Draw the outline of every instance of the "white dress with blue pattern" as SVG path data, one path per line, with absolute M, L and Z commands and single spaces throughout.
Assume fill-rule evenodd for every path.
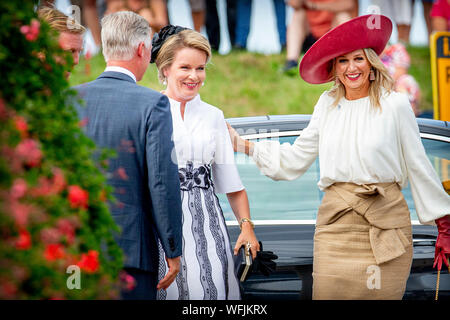
M 228 193 L 244 190 L 234 160 L 234 154 L 223 114 L 221 110 L 202 101 L 198 94 L 194 99 L 188 102 L 185 108 L 184 121 L 181 117 L 180 102 L 170 99 L 173 124 L 173 135 L 177 160 L 179 169 L 183 215 L 183 254 L 180 260 L 180 271 L 175 281 L 165 290 L 158 290 L 158 300 L 233 300 L 240 299 L 239 284 L 234 272 L 233 253 L 222 210 L 217 197 L 215 193 Z M 160 248 L 160 261 L 159 280 L 167 273 L 167 266 L 161 246 Z

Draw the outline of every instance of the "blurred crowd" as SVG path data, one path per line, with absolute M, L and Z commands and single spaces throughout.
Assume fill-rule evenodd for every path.
M 273 4 L 280 47 L 285 55 L 285 62 L 281 71 L 287 74 L 292 74 L 297 72 L 300 56 L 305 52 L 322 36 L 332 28 L 359 15 L 359 0 L 273 0 Z M 397 90 L 408 94 L 416 115 L 420 115 L 420 88 L 416 81 L 408 72 L 410 64 L 410 58 L 407 49 L 409 44 L 412 19 L 414 13 L 415 1 L 421 1 L 428 34 L 437 31 L 450 31 L 450 0 L 370 0 L 370 5 L 375 6 L 380 13 L 389 17 L 396 26 L 398 34 L 398 42 L 386 48 L 382 56 L 382 60 L 390 72 L 396 83 Z M 81 10 L 81 24 L 90 30 L 96 47 L 89 54 L 94 55 L 100 52 L 101 43 L 100 34 L 100 20 L 104 15 L 123 10 L 129 10 L 139 14 L 148 20 L 153 32 L 158 32 L 161 28 L 170 23 L 168 11 L 168 2 L 186 0 L 71 0 L 71 4 L 79 6 Z M 248 36 L 250 32 L 251 24 L 252 5 L 257 5 L 257 0 L 225 0 L 227 23 L 232 50 L 246 50 Z M 217 0 L 188 0 L 194 29 L 200 32 L 205 31 L 213 50 L 218 51 L 221 40 L 218 6 Z M 54 0 L 46 0 L 39 3 L 46 6 L 54 5 Z M 287 9 L 292 8 L 292 15 L 287 22 Z

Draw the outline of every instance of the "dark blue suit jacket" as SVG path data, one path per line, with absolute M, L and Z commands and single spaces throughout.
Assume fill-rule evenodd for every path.
M 118 202 L 110 206 L 114 220 L 123 230 L 116 240 L 126 256 L 125 266 L 155 272 L 158 268 L 158 253 L 157 236 L 159 238 L 167 257 L 171 258 L 182 255 L 182 230 L 181 221 L 182 213 L 178 172 L 176 156 L 172 156 L 174 145 L 172 139 L 172 121 L 169 102 L 167 97 L 153 90 L 137 85 L 128 75 L 117 72 L 104 72 L 94 81 L 74 87 L 85 102 L 85 107 L 77 106 L 80 119 L 87 119 L 86 134 L 93 139 L 99 148 L 109 148 L 117 151 L 117 157 L 109 160 L 108 183 L 115 189 L 114 194 Z

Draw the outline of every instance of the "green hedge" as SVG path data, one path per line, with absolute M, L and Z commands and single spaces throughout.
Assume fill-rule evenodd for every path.
M 119 231 L 110 214 L 107 203 L 114 200 L 100 164 L 107 154 L 95 162 L 93 155 L 95 150 L 95 144 L 83 134 L 80 123 L 70 102 L 75 102 L 75 97 L 65 77 L 66 71 L 73 69 L 71 55 L 62 51 L 57 44 L 57 37 L 44 22 L 38 20 L 35 10 L 38 1 L 0 1 L 0 68 L 1 72 L 0 83 L 0 299 L 104 299 L 117 298 L 119 291 L 125 285 L 120 281 L 124 255 L 113 239 L 113 234 Z M 80 278 L 76 279 L 76 270 L 80 270 Z

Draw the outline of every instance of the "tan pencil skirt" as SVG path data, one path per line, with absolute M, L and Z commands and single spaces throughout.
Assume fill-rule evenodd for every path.
M 314 237 L 313 288 L 313 299 L 318 300 L 322 299 L 331 300 L 402 299 L 410 271 L 413 253 L 412 242 L 412 235 L 409 210 L 398 185 L 389 183 L 359 186 L 351 183 L 338 183 L 328 188 L 318 212 L 316 229 Z

